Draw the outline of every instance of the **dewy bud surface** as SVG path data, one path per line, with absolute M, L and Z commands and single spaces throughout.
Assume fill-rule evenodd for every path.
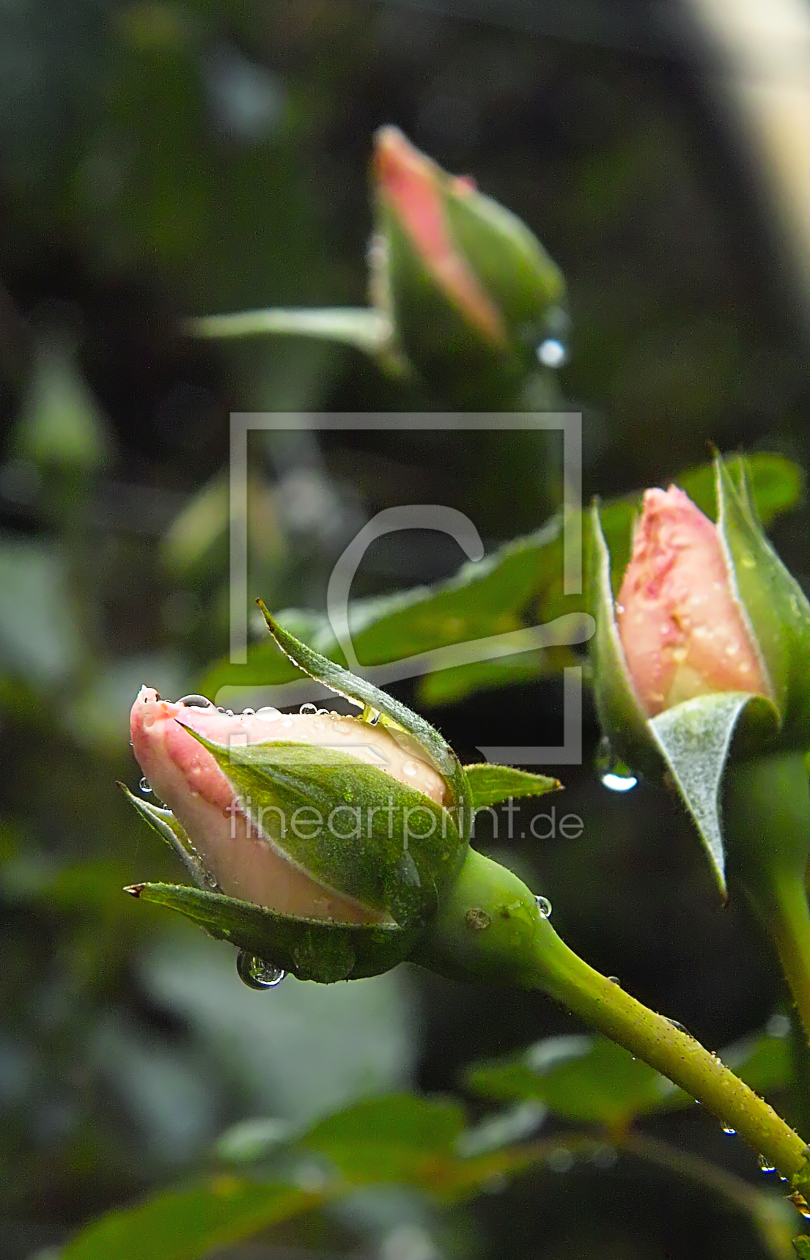
M 682 702 L 704 694 L 732 691 L 771 696 L 771 686 L 734 591 L 718 529 L 679 488 L 672 486 L 666 491 L 654 488 L 645 492 L 643 510 L 634 532 L 632 553 L 616 604 L 616 618 L 627 667 L 640 702 L 649 717 Z
M 189 728 L 219 746 L 232 747 L 268 743 L 297 743 L 339 751 L 375 767 L 440 806 L 448 803 L 448 787 L 440 774 L 421 757 L 414 741 L 402 731 L 395 740 L 386 730 L 355 718 L 332 714 L 280 714 L 275 710 L 239 715 L 220 713 L 214 706 L 200 707 L 161 700 L 155 691 L 143 687 L 131 711 L 133 750 L 153 790 L 170 808 L 191 839 L 202 862 L 223 893 L 285 914 L 349 924 L 369 924 L 387 921 L 387 915 L 318 882 L 291 859 L 271 836 L 246 815 L 231 785 L 212 754 L 190 733 Z

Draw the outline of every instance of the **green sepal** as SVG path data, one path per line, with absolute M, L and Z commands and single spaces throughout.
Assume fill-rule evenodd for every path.
M 260 834 L 265 833 L 275 846 L 316 881 L 369 908 L 385 912 L 401 927 L 421 923 L 435 912 L 463 863 L 466 846 L 459 836 L 451 813 L 417 790 L 400 783 L 384 771 L 338 749 L 289 742 L 219 745 L 188 726 L 186 730 L 211 753 L 240 800 L 240 807 Z M 315 811 L 317 816 L 294 820 L 297 811 Z M 414 828 L 405 832 L 406 821 Z
M 464 766 L 464 770 L 468 780 L 473 802 L 473 806 L 476 810 L 497 804 L 511 798 L 521 798 L 542 795 L 562 788 L 562 784 L 556 779 L 505 766 L 487 763 Z
M 405 705 L 298 640 L 275 621 L 260 599 L 258 603 L 270 631 L 279 647 L 298 668 L 333 691 L 379 714 L 383 725 L 396 740 L 396 730 L 402 730 L 417 739 L 422 754 L 445 779 L 450 789 L 457 814 L 459 834 L 465 839 L 469 838 L 473 813 L 472 800 L 464 771 L 451 747 L 428 722 Z
M 288 916 L 236 899 L 182 885 L 146 883 L 132 886 L 126 890 L 139 899 L 164 906 L 185 916 L 214 937 L 225 941 L 276 966 L 300 979 L 328 983 L 380 974 L 401 962 L 410 951 L 416 933 L 393 925 L 343 925 Z
M 720 692 L 696 697 L 664 711 L 649 721 L 649 728 L 704 843 L 716 878 L 722 893 L 726 894 L 726 862 L 721 814 L 723 776 L 733 743 L 738 756 L 766 744 L 778 730 L 779 718 L 774 706 L 765 698 L 737 692 Z
M 195 850 L 189 837 L 170 809 L 159 807 L 134 795 L 123 783 L 118 783 L 129 801 L 147 822 L 169 845 L 180 859 L 195 883 L 202 888 L 211 884 L 201 860 Z
M 742 609 L 771 684 L 772 696 L 781 720 L 780 746 L 787 748 L 806 748 L 810 742 L 810 604 L 800 587 L 773 550 L 759 523 L 750 490 L 746 465 L 741 457 L 726 464 L 718 455 L 715 461 L 717 508 L 717 528 L 723 544 L 735 594 Z
M 631 680 L 616 621 L 614 596 L 611 577 L 611 559 L 602 527 L 598 503 L 594 503 L 591 518 L 590 579 L 591 611 L 596 623 L 595 633 L 590 645 L 596 706 L 601 728 L 609 741 L 612 752 L 634 770 L 653 776 L 661 774 L 659 752 Z
M 563 301 L 566 287 L 562 273 L 534 234 L 518 216 L 493 199 L 479 192 L 459 194 L 451 191 L 446 198 L 446 212 L 453 237 L 479 282 L 503 315 L 512 344 L 532 353 L 545 331 L 545 322 L 550 309 Z
M 410 960 L 450 978 L 521 987 L 536 987 L 536 957 L 546 942 L 553 951 L 556 934 L 540 909 L 537 898 L 518 876 L 474 849 L 469 849 L 464 864 L 445 904 L 413 949 Z

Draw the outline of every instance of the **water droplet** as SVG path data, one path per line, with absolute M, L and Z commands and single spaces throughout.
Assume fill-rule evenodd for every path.
M 414 761 L 407 761 L 403 763 L 402 770 L 404 774 L 410 777 L 417 776 L 419 768 Z
M 257 710 L 255 716 L 265 721 L 277 721 L 281 716 L 280 710 L 272 706 L 264 706 Z
M 758 1159 L 760 1170 L 764 1173 L 772 1173 L 776 1171 L 776 1167 L 764 1155 L 759 1154 Z
M 229 709 L 225 710 L 227 716 L 232 717 L 234 716 L 234 711 Z
M 535 896 L 536 904 L 541 917 L 545 919 L 549 918 L 552 912 L 552 907 L 550 901 L 546 898 L 542 896 Z
M 222 705 L 217 707 L 217 712 L 223 714 L 227 711 L 225 709 Z
M 203 695 L 191 694 L 181 698 L 177 703 L 186 707 L 206 709 L 214 709 L 213 702 Z
M 333 716 L 328 709 L 323 708 L 317 710 L 318 716 L 325 717 L 329 717 Z
M 317 707 L 314 703 L 308 702 L 301 705 L 299 711 L 300 715 L 313 715 L 317 714 Z
M 736 1136 L 736 1130 L 729 1126 L 723 1125 L 723 1133 L 730 1136 Z
M 143 793 L 147 794 L 151 794 L 153 790 L 149 782 L 145 776 L 140 779 L 139 784 L 139 788 Z
M 613 752 L 607 737 L 603 737 L 597 751 L 595 764 L 602 783 L 606 787 L 610 790 L 618 792 L 625 792 L 630 790 L 638 784 L 638 778 Z
M 242 716 L 255 716 L 255 710 L 252 708 L 244 708 Z
M 621 983 L 619 977 L 611 975 L 607 977 L 608 981 L 620 987 L 621 987 Z
M 292 718 L 288 717 L 284 717 L 281 721 L 280 725 L 285 728 L 289 728 L 293 726 Z
M 537 348 L 536 354 L 539 361 L 545 367 L 556 369 L 564 365 L 568 357 L 568 353 L 564 344 L 557 338 L 546 338 Z
M 683 1024 L 676 1020 L 668 1018 L 668 1023 L 679 1031 L 687 1033 L 687 1030 Z
M 281 983 L 286 974 L 284 970 L 254 954 L 240 951 L 237 957 L 237 972 L 241 980 L 247 987 L 257 990 L 263 990 L 275 987 Z

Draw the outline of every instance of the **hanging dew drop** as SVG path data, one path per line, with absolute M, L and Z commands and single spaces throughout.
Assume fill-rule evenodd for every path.
M 145 794 L 151 794 L 153 790 L 150 784 L 145 776 L 140 779 L 139 784 L 139 790 Z
M 603 785 L 611 791 L 620 792 L 629 791 L 637 785 L 638 777 L 614 754 L 607 737 L 603 737 L 598 748 L 595 761 L 596 770 Z
M 765 1156 L 760 1154 L 758 1158 L 759 1166 L 761 1171 L 766 1174 L 775 1172 L 776 1168 Z
M 563 366 L 568 358 L 568 351 L 563 342 L 557 338 L 546 338 L 537 348 L 536 352 L 539 362 L 544 366 L 551 369 L 557 369 Z
M 550 901 L 546 898 L 542 896 L 536 896 L 536 902 L 539 913 L 542 918 L 547 919 L 551 916 L 552 908 Z
M 286 974 L 284 970 L 254 954 L 241 950 L 237 957 L 237 973 L 239 977 L 246 986 L 255 990 L 264 990 L 276 987 L 282 982 Z
M 723 1133 L 730 1136 L 736 1136 L 736 1131 L 734 1128 L 724 1125 L 723 1128 Z

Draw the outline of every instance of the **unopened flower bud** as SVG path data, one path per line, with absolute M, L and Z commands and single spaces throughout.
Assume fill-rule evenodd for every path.
M 601 724 L 615 754 L 636 771 L 654 774 L 669 770 L 703 837 L 721 886 L 725 887 L 725 842 L 722 812 L 728 762 L 804 751 L 810 741 L 810 608 L 803 593 L 770 546 L 757 519 L 742 460 L 729 467 L 716 460 L 716 524 L 678 488 L 647 490 L 633 536 L 630 559 L 615 597 L 609 556 L 597 511 L 593 518 L 592 586 L 597 627 L 593 644 L 595 693 Z M 741 844 L 735 839 L 737 868 L 742 869 Z
M 546 331 L 548 318 L 564 295 L 564 278 L 534 236 L 516 216 L 478 191 L 471 178 L 450 176 L 416 148 L 395 127 L 384 127 L 376 135 L 373 172 L 378 222 L 370 254 L 372 301 L 392 319 L 395 340 L 408 363 L 436 393 L 461 404 L 503 400 L 514 394 L 536 363 L 533 352 Z
M 504 969 L 518 918 L 531 932 L 542 917 L 533 897 L 525 887 L 515 901 L 516 880 L 468 848 L 474 812 L 512 796 L 537 795 L 560 787 L 555 780 L 498 766 L 463 767 L 440 733 L 405 705 L 300 642 L 262 609 L 277 644 L 298 668 L 364 709 L 362 719 L 321 711 L 286 716 L 271 708 L 234 715 L 195 695 L 172 704 L 144 687 L 132 707 L 132 745 L 151 788 L 169 809 L 126 793 L 136 808 L 179 855 L 196 885 L 138 884 L 127 890 L 135 896 L 169 907 L 240 949 L 240 975 L 262 987 L 289 970 L 300 978 L 326 983 L 382 973 L 409 957 L 446 970 L 448 944 L 475 923 L 494 927 L 474 950 L 480 966 Z
M 641 705 L 650 717 L 690 698 L 715 692 L 734 691 L 770 696 L 771 690 L 763 662 L 759 658 L 745 614 L 734 589 L 727 556 L 716 527 L 679 488 L 672 486 L 666 491 L 651 489 L 644 494 L 642 515 L 635 526 L 631 556 L 616 603 L 617 624 L 629 672 Z
M 416 741 L 403 732 L 397 738 L 379 726 L 334 713 L 282 715 L 275 709 L 239 715 L 225 714 L 195 698 L 192 706 L 160 700 L 154 691 L 143 687 L 130 713 L 134 752 L 153 791 L 170 807 L 210 877 L 224 894 L 288 915 L 345 924 L 370 924 L 400 922 L 405 902 L 392 887 L 392 861 L 406 884 L 430 910 L 435 908 L 435 876 L 426 877 L 425 861 L 449 862 L 459 841 L 456 827 L 442 806 L 451 802 L 448 786 L 440 774 L 421 757 Z

